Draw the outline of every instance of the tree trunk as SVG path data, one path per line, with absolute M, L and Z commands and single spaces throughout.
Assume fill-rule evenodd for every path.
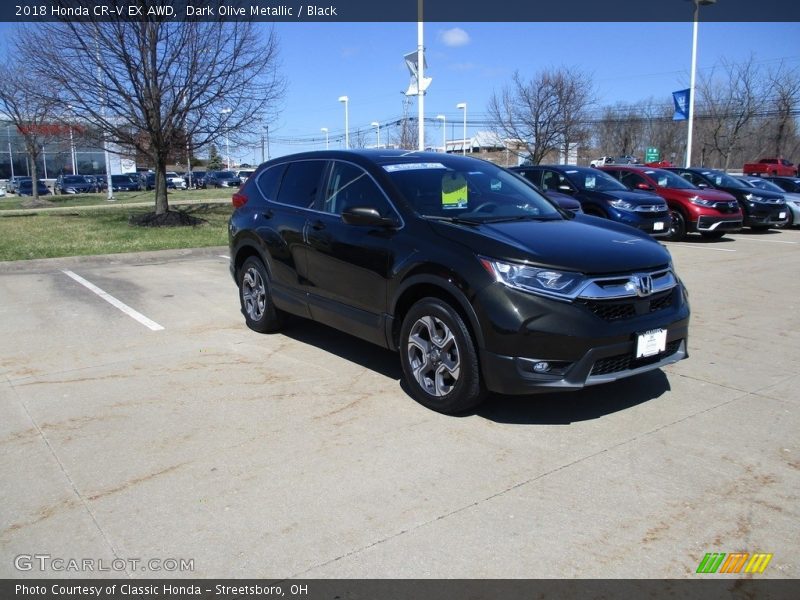
M 167 160 L 166 156 L 156 156 L 155 188 L 155 211 L 156 215 L 162 215 L 167 213 L 169 209 L 167 194 L 166 169 Z

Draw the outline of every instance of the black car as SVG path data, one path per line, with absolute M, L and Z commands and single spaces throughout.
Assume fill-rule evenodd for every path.
M 118 175 L 111 175 L 112 191 L 141 191 L 142 189 L 138 176 L 134 174 L 118 174 Z
M 204 187 L 210 188 L 233 187 L 240 187 L 241 182 L 238 176 L 232 171 L 208 171 L 204 180 Z
M 764 190 L 756 189 L 742 181 L 719 170 L 700 168 L 671 167 L 666 170 L 676 172 L 700 188 L 710 188 L 724 191 L 734 196 L 742 209 L 743 217 L 743 225 L 755 230 L 765 230 L 773 226 L 782 226 L 787 222 L 788 212 L 784 197 L 780 194 Z
M 189 173 L 184 174 L 184 179 L 186 183 L 187 189 L 193 188 L 198 189 L 205 188 L 205 181 L 206 171 L 192 171 Z
M 97 184 L 89 177 L 81 175 L 59 175 L 55 182 L 54 189 L 55 194 L 69 194 L 92 193 L 97 191 Z
M 763 178 L 777 185 L 785 191 L 791 193 L 800 193 L 800 177 L 796 177 L 777 176 Z
M 539 188 L 529 179 L 525 177 L 526 167 L 512 167 L 508 170 L 519 174 L 527 182 L 532 185 L 541 193 L 561 208 L 575 213 L 579 212 L 583 212 L 580 203 L 569 195 L 553 190 L 544 191 Z
M 583 212 L 587 214 L 608 219 L 634 227 L 657 237 L 669 235 L 671 219 L 666 202 L 658 195 L 648 191 L 630 190 L 621 183 L 606 173 L 595 168 L 566 165 L 536 165 L 519 168 L 515 170 L 546 193 L 551 190 L 569 195 L 580 202 Z
M 487 391 L 510 394 L 577 389 L 627 377 L 677 362 L 687 356 L 689 308 L 685 289 L 675 273 L 669 252 L 647 234 L 616 222 L 562 211 L 516 175 L 489 162 L 463 156 L 389 150 L 313 152 L 278 158 L 263 164 L 233 196 L 234 211 L 229 221 L 230 269 L 239 290 L 241 308 L 248 327 L 259 332 L 277 332 L 288 314 L 306 317 L 399 352 L 404 378 L 414 399 L 435 410 L 450 413 L 466 411 L 481 401 Z
M 33 184 L 31 176 L 19 179 L 16 186 L 16 194 L 19 196 L 33 196 Z M 50 191 L 43 181 L 39 180 L 38 183 L 37 188 L 39 196 L 50 195 Z

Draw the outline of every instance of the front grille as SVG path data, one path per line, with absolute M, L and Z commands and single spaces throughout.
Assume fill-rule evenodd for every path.
M 596 316 L 607 321 L 613 321 L 625 319 L 656 312 L 668 308 L 673 305 L 675 289 L 647 298 L 631 298 L 620 300 L 579 300 L 575 302 L 583 306 Z
M 682 340 L 675 340 L 667 344 L 664 352 L 648 357 L 635 359 L 630 353 L 601 359 L 594 363 L 590 376 L 595 376 L 621 372 L 635 369 L 659 362 L 665 358 L 674 354 L 679 350 Z

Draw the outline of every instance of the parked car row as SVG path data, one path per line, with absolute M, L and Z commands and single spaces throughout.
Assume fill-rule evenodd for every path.
M 579 200 L 584 212 L 632 225 L 657 237 L 680 240 L 693 231 L 712 239 L 721 237 L 727 232 L 737 231 L 744 227 L 761 230 L 800 222 L 799 205 L 772 181 L 752 182 L 759 178 L 735 177 L 714 169 L 673 167 L 661 168 L 628 164 L 610 164 L 589 169 L 570 165 L 540 165 L 513 169 L 529 178 L 545 192 L 552 188 L 564 192 Z M 782 181 L 784 186 L 791 187 L 797 178 L 769 178 Z M 663 204 L 653 204 L 654 197 L 658 197 Z M 619 185 L 615 187 L 606 178 L 614 179 Z

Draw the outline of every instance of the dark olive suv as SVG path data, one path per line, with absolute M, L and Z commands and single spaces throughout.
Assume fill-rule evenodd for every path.
M 689 308 L 685 289 L 674 270 L 668 251 L 643 231 L 600 218 L 560 210 L 523 179 L 486 161 L 442 154 L 383 150 L 354 152 L 326 151 L 282 157 L 261 165 L 233 197 L 234 211 L 229 224 L 231 272 L 239 288 L 242 311 L 249 327 L 260 332 L 278 331 L 289 314 L 313 319 L 398 352 L 409 391 L 421 404 L 445 413 L 463 412 L 477 405 L 488 391 L 511 394 L 578 389 L 627 377 L 677 362 L 687 356 Z

